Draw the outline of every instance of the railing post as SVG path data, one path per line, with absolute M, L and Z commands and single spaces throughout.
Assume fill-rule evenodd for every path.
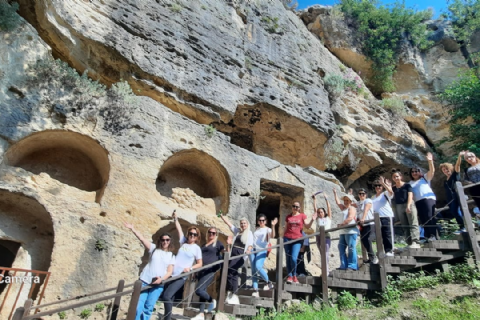
M 277 250 L 276 261 L 276 268 L 277 272 L 276 283 L 275 306 L 277 310 L 277 312 L 281 312 L 282 303 L 283 297 L 283 261 L 284 245 L 284 241 L 282 237 L 279 237 Z
M 222 269 L 220 285 L 219 299 L 217 303 L 217 312 L 224 312 L 224 308 L 225 302 L 227 278 L 229 266 L 230 252 L 225 252 L 224 255 L 223 267 Z
M 185 298 L 186 298 L 186 306 L 184 303 L 183 308 L 184 309 L 188 308 L 192 305 L 191 304 L 193 297 L 193 293 L 195 292 L 195 288 L 196 282 L 194 276 L 194 274 L 191 274 L 188 278 L 186 286 L 187 286 L 187 290 L 184 290 L 184 293 L 186 292 L 186 297 L 185 297 L 185 293 L 183 299 L 185 302 Z
M 25 313 L 25 309 L 24 307 L 20 307 L 16 309 L 13 316 L 12 320 L 21 320 L 23 319 L 24 311 Z
M 114 299 L 113 306 L 110 320 L 116 320 L 120 306 L 121 300 L 121 296 L 118 296 Z M 124 286 L 124 280 L 120 280 L 117 287 L 116 293 L 118 293 L 123 292 Z
M 380 276 L 381 289 L 383 290 L 387 285 L 387 275 L 385 265 L 385 255 L 381 230 L 382 227 L 380 219 L 379 213 L 375 213 L 374 215 L 375 223 L 376 238 L 377 250 L 377 255 L 379 260 Z
M 461 183 L 457 181 L 456 184 L 457 189 L 457 193 L 459 198 L 464 220 L 464 224 L 467 232 L 469 241 L 476 261 L 478 264 L 480 261 L 480 250 L 476 236 L 475 230 L 474 229 L 472 220 L 465 197 L 464 189 Z
M 320 245 L 321 263 L 321 267 L 322 271 L 321 275 L 322 281 L 322 299 L 324 303 L 328 303 L 328 273 L 327 256 L 325 248 L 326 248 L 326 237 L 325 226 L 321 225 L 323 226 L 320 226 Z
M 31 299 L 27 299 L 25 302 L 23 307 L 20 307 L 16 309 L 13 315 L 13 320 L 20 320 L 29 315 L 30 313 L 31 308 L 33 304 L 33 300 Z
M 127 315 L 126 320 L 133 320 L 135 319 L 137 306 L 141 292 L 142 286 L 142 282 L 141 280 L 137 280 L 134 284 L 133 291 L 130 302 Z

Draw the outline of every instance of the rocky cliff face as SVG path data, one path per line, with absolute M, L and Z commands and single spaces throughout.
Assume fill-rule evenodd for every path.
M 338 189 L 340 182 L 326 170 L 324 144 L 338 138 L 343 146 L 335 175 L 348 185 L 364 183 L 394 166 L 406 167 L 423 161 L 423 155 L 429 147 L 422 135 L 428 135 L 429 127 L 415 115 L 431 102 L 412 97 L 408 122 L 381 108 L 366 88 L 365 95 L 347 94 L 338 99 L 330 99 L 324 85 L 324 75 L 342 72 L 341 63 L 303 24 L 292 12 L 285 10 L 279 2 L 205 0 L 200 2 L 182 1 L 20 1 L 20 11 L 27 21 L 14 31 L 0 33 L 0 67 L 3 75 L 0 86 L 0 239 L 21 245 L 12 262 L 14 267 L 47 270 L 53 273 L 46 294 L 46 301 L 66 298 L 114 286 L 120 277 L 131 281 L 137 277 L 143 251 L 139 243 L 121 224 L 130 220 L 144 235 L 175 231 L 168 215 L 176 208 L 184 226 L 195 223 L 204 233 L 209 226 L 219 226 L 223 237 L 229 233 L 215 215 L 221 210 L 234 220 L 246 215 L 253 223 L 256 213 L 263 212 L 271 218 L 279 216 L 281 222 L 290 209 L 292 201 L 300 201 L 309 216 L 313 208 L 309 198 L 313 191 Z M 88 69 L 88 75 L 108 85 L 126 79 L 138 97 L 123 99 L 121 94 L 112 94 L 60 66 L 48 60 L 51 54 L 67 62 L 80 72 Z M 335 207 L 335 221 L 340 221 L 340 214 Z M 64 82 L 59 82 L 58 72 L 62 72 Z M 39 233 L 34 242 L 31 230 Z

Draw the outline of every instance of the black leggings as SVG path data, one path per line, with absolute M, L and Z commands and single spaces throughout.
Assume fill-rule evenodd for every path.
M 438 228 L 437 224 L 437 220 L 435 216 L 435 207 L 436 201 L 432 199 L 423 199 L 415 202 L 418 213 L 418 217 L 420 222 L 424 229 L 424 238 L 436 237 L 436 232 Z
M 212 297 L 207 293 L 207 289 L 208 287 L 212 282 L 215 276 L 216 271 L 209 271 L 211 272 L 201 273 L 199 276 L 195 293 L 200 297 L 200 301 L 201 303 L 206 302 L 212 302 Z
M 469 188 L 469 192 L 475 203 L 478 208 L 480 209 L 480 185 L 476 186 Z
M 381 234 L 383 241 L 383 245 L 385 253 L 387 253 L 392 252 L 393 248 L 393 227 L 392 220 L 393 218 L 386 217 L 382 217 L 380 218 L 381 226 Z
M 372 227 L 372 225 L 363 225 L 361 231 L 360 230 L 361 242 L 366 250 L 368 255 L 368 259 L 370 260 L 374 259 L 374 253 L 372 245 L 372 242 L 370 238 Z
M 162 301 L 164 301 L 164 315 L 163 320 L 170 320 L 173 306 L 173 302 L 175 294 L 177 293 L 179 289 L 183 287 L 186 279 L 185 278 L 182 278 L 175 280 L 166 284 L 165 287 L 162 297 Z
M 244 264 L 244 259 L 243 257 L 239 257 L 239 258 L 231 260 L 230 260 L 228 269 L 227 274 L 227 291 L 231 291 L 232 293 L 236 293 L 238 289 L 238 280 L 239 274 L 238 269 L 242 267 Z M 244 249 L 242 248 L 233 247 L 232 252 L 232 257 L 240 255 L 244 253 Z

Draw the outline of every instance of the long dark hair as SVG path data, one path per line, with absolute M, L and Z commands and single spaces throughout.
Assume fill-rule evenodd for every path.
M 257 222 L 259 219 L 260 218 L 265 218 L 265 225 L 266 227 L 267 218 L 265 214 L 261 213 L 256 217 Z M 257 224 L 258 226 L 258 223 Z
M 161 244 L 162 241 L 161 240 L 164 236 L 168 236 L 170 239 L 169 245 L 168 246 L 165 251 L 170 252 L 173 250 L 173 241 L 172 236 L 168 233 L 165 233 L 161 234 L 156 243 L 156 249 L 164 250 Z
M 424 174 L 422 169 L 420 167 L 416 166 L 415 166 L 411 168 L 410 167 L 409 174 L 410 178 L 415 181 L 412 175 L 412 170 L 418 170 L 420 173 L 420 177 L 419 179 L 423 177 Z

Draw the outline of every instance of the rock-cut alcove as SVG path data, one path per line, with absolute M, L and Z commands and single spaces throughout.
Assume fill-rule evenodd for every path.
M 96 141 L 90 137 L 73 132 L 53 130 L 35 133 L 21 140 L 13 145 L 7 152 L 5 156 L 5 163 L 11 166 L 20 167 L 35 174 L 46 173 L 52 178 L 71 186 L 86 191 L 97 191 L 96 201 L 99 202 L 104 189 L 108 180 L 110 168 L 108 157 L 108 152 Z
M 204 208 L 205 213 L 215 213 L 221 210 L 226 213 L 229 207 L 230 181 L 228 173 L 218 160 L 207 154 L 196 149 L 190 149 L 182 151 L 176 153 L 166 160 L 160 170 L 156 183 L 157 190 L 161 195 L 170 199 L 178 204 L 180 208 L 187 208 L 197 211 L 201 210 L 200 206 Z
M 0 243 L 4 250 L 10 252 L 8 264 L 13 268 L 30 270 L 47 271 L 50 267 L 54 241 L 54 230 L 51 216 L 45 208 L 38 202 L 34 199 L 19 193 L 15 193 L 4 190 L 0 190 Z M 12 288 L 5 290 L 0 294 L 0 301 L 4 300 L 6 308 L 1 312 L 9 312 L 14 305 L 17 295 L 19 294 L 19 301 L 24 301 L 31 290 L 33 300 L 37 298 L 41 288 L 42 283 L 45 279 L 43 275 L 41 277 L 41 283 L 32 288 L 32 283 L 27 283 L 21 288 L 21 292 L 19 293 L 20 286 L 12 286 Z M 18 275 L 23 275 L 23 272 L 19 272 Z

